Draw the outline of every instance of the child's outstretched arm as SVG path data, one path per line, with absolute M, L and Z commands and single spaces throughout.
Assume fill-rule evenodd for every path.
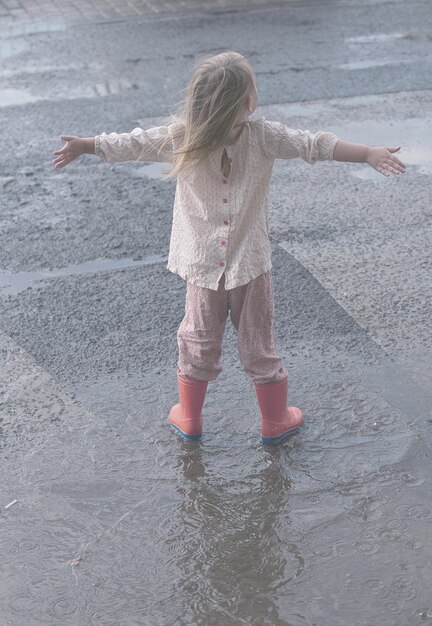
M 351 143 L 339 140 L 334 148 L 333 159 L 337 161 L 360 163 L 367 163 L 383 175 L 388 176 L 392 173 L 397 174 L 405 172 L 406 167 L 393 153 L 399 151 L 401 146 L 395 147 L 371 147 L 367 145 Z
M 132 160 L 138 160 L 150 162 L 170 162 L 173 150 L 173 141 L 170 126 L 160 126 L 145 130 L 139 127 L 134 128 L 130 133 L 102 133 L 93 137 L 84 138 L 71 135 L 63 135 L 59 137 L 67 142 L 64 147 L 54 152 L 57 157 L 53 162 L 55 167 L 63 167 L 74 159 L 83 154 L 95 154 L 108 163 L 114 163 Z
M 84 154 L 95 154 L 95 141 L 94 137 L 83 138 L 76 136 L 62 135 L 59 137 L 67 143 L 62 148 L 54 152 L 54 155 L 57 155 L 53 162 L 55 168 L 61 168 L 76 158 Z

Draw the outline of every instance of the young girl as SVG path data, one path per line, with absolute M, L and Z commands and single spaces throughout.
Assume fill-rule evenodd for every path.
M 209 380 L 215 380 L 222 370 L 221 347 L 228 313 L 237 332 L 239 356 L 244 369 L 254 383 L 261 414 L 261 439 L 265 444 L 278 442 L 297 430 L 303 422 L 301 409 L 287 406 L 288 374 L 276 350 L 273 323 L 274 309 L 267 198 L 274 160 L 300 157 L 313 166 L 317 159 L 367 163 L 385 176 L 405 172 L 405 166 L 394 154 L 400 147 L 373 147 L 341 141 L 334 133 L 292 129 L 279 122 L 249 118 L 256 108 L 257 93 L 255 72 L 247 59 L 240 54 L 228 51 L 207 58 L 195 68 L 181 109 L 165 125 L 144 130 L 138 127 L 127 133 L 104 133 L 90 138 L 62 135 L 65 145 L 55 152 L 54 167 L 61 168 L 82 154 L 96 154 L 108 163 L 132 160 L 168 162 L 172 167 L 165 179 L 177 178 L 168 264 L 167 269 L 180 275 L 186 282 L 185 314 L 177 333 L 179 353 L 177 376 L 180 401 L 170 409 L 168 420 L 171 427 L 184 439 L 199 439 L 202 434 L 202 409 Z

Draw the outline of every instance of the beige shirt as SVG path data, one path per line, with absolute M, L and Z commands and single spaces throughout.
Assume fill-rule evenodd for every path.
M 318 160 L 331 160 L 338 137 L 332 133 L 320 131 L 315 133 L 307 130 L 294 130 L 277 121 L 268 121 L 263 117 L 244 123 L 239 136 L 235 142 L 215 150 L 188 175 L 177 177 L 167 269 L 198 286 L 216 290 L 221 276 L 225 271 L 225 289 L 231 289 L 246 283 L 272 268 L 268 213 L 268 191 L 274 160 L 300 157 L 312 165 Z M 138 127 L 127 133 L 103 133 L 95 137 L 95 153 L 109 163 L 132 160 L 170 162 L 173 150 L 181 140 L 173 135 L 175 124 L 144 130 Z M 224 149 L 229 158 L 230 171 L 224 175 L 221 165 Z M 172 138 L 162 150 L 161 142 L 168 137 Z

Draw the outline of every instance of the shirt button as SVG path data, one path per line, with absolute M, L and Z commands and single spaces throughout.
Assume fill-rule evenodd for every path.
M 227 184 L 228 182 L 225 178 L 223 181 L 224 184 Z
M 219 263 L 220 267 L 224 267 L 225 266 L 225 262 L 222 261 Z
M 229 224 L 229 221 L 228 220 L 224 220 L 224 224 L 227 225 Z
M 227 198 L 223 198 L 223 202 L 226 203 L 228 203 L 228 199 Z
M 227 242 L 225 241 L 227 240 L 221 240 L 221 245 L 224 246 L 225 246 Z

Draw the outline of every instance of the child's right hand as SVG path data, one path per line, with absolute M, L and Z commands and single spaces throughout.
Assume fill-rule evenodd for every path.
M 85 142 L 83 138 L 77 136 L 62 135 L 59 137 L 67 143 L 60 149 L 54 152 L 53 154 L 58 156 L 53 160 L 54 168 L 61 168 L 76 158 L 85 153 Z
M 382 174 L 388 177 L 392 173 L 397 174 L 405 172 L 406 168 L 405 164 L 392 154 L 400 150 L 400 146 L 396 147 L 368 147 L 366 158 L 366 162 L 372 167 Z

